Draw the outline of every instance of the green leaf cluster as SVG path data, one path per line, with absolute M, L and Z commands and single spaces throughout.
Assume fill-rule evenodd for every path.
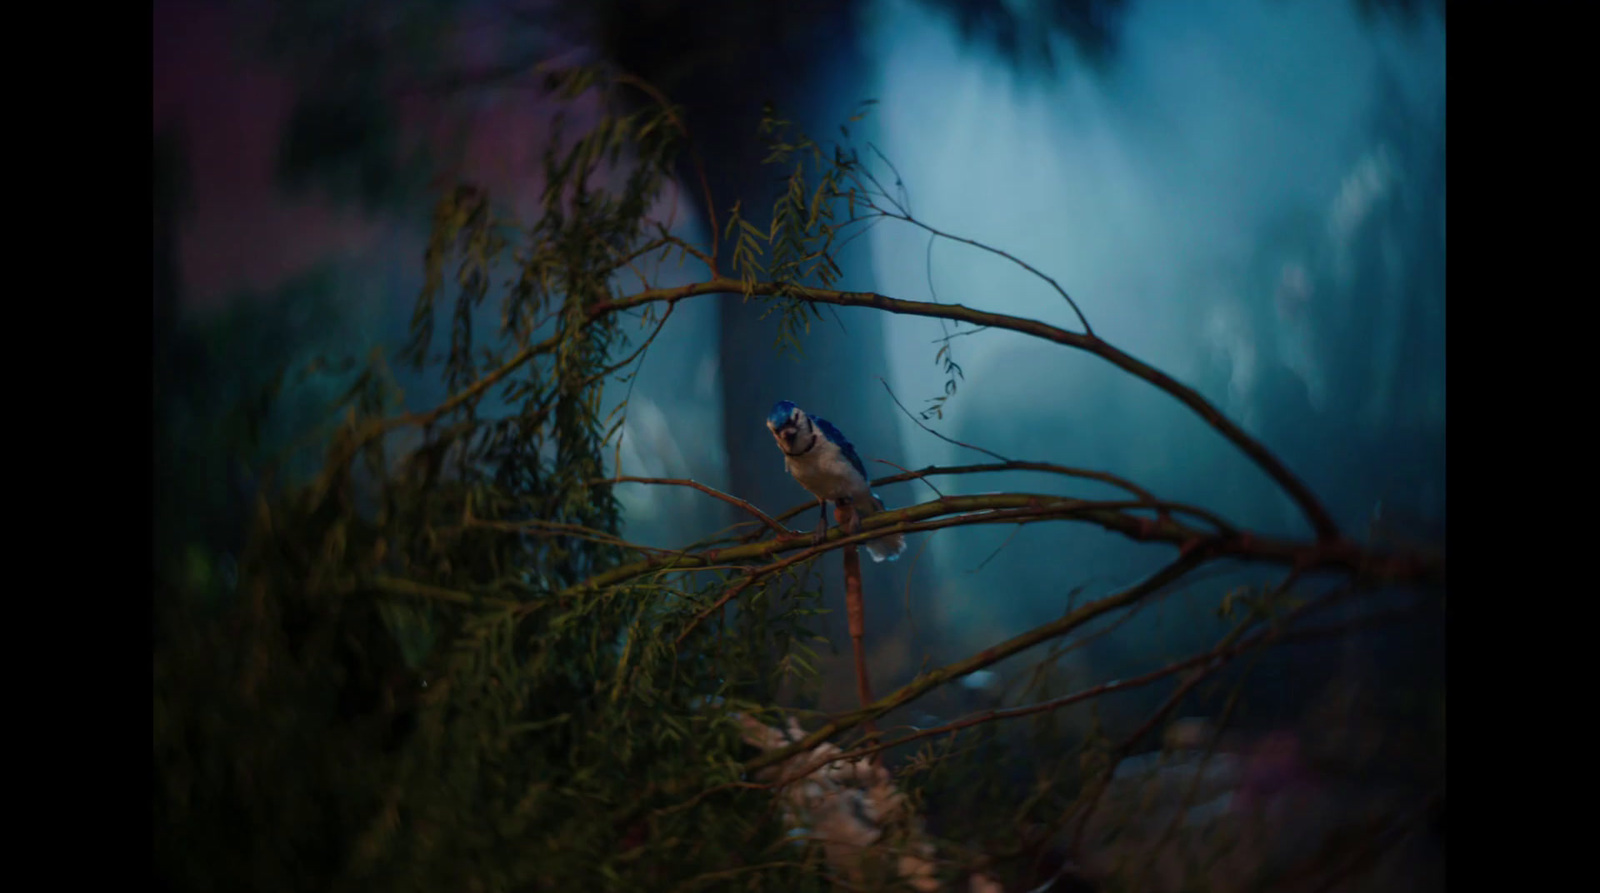
M 674 241 L 648 218 L 670 176 L 682 138 L 667 107 L 612 115 L 545 154 L 541 215 L 527 227 L 508 221 L 484 190 L 462 183 L 440 199 L 427 255 L 427 278 L 401 360 L 420 373 L 437 376 L 453 397 L 429 412 L 407 412 L 391 371 L 378 354 L 346 382 L 320 469 L 306 476 L 278 467 L 275 485 L 260 487 L 237 572 L 237 597 L 223 610 L 204 613 L 158 593 L 154 673 L 156 870 L 176 890 L 621 890 L 706 888 L 732 870 L 741 889 L 822 890 L 820 855 L 788 839 L 771 793 L 745 783 L 739 714 L 777 723 L 762 697 L 811 675 L 815 591 L 774 580 L 685 649 L 673 637 L 730 585 L 723 570 L 657 574 L 597 588 L 579 585 L 638 551 L 620 538 L 620 508 L 606 477 L 603 393 L 613 357 L 629 344 L 620 319 L 590 313 L 612 297 L 618 273 L 642 250 L 671 250 Z M 553 72 L 548 86 L 567 98 L 610 87 L 592 72 Z

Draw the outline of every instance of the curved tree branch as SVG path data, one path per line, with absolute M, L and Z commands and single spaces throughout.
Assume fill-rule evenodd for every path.
M 1105 472 L 1077 468 L 1050 463 L 1016 460 L 1002 462 L 957 466 L 933 466 L 878 478 L 870 482 L 872 487 L 920 479 L 930 475 L 982 473 L 1004 471 L 1036 471 L 1102 482 L 1123 490 L 1161 510 L 1191 515 L 1204 520 L 1226 534 L 1238 534 L 1237 527 L 1204 508 L 1175 503 L 1164 503 L 1142 487 L 1122 477 Z M 776 518 L 781 522 L 818 507 L 817 500 L 812 500 L 780 513 Z M 744 537 L 742 541 L 752 541 L 761 535 L 759 531 Z
M 648 573 L 695 570 L 708 566 L 763 559 L 799 549 L 799 553 L 771 566 L 753 569 L 759 575 L 849 544 L 858 544 L 891 532 L 911 533 L 971 524 L 1012 523 L 1070 519 L 1091 523 L 1138 541 L 1167 543 L 1179 547 L 1181 555 L 1207 558 L 1230 557 L 1289 566 L 1302 572 L 1327 569 L 1344 571 L 1369 582 L 1436 584 L 1444 581 L 1444 562 L 1442 556 L 1412 552 L 1386 552 L 1368 549 L 1347 540 L 1307 542 L 1257 536 L 1248 532 L 1212 533 L 1191 527 L 1167 517 L 1154 519 L 1132 515 L 1130 510 L 1171 508 L 1171 504 L 1136 501 L 1097 501 L 1033 494 L 1003 493 L 946 497 L 869 516 L 862 521 L 862 532 L 848 535 L 834 527 L 816 547 L 788 538 L 644 560 L 615 567 L 563 592 L 562 596 L 604 589 Z
M 628 482 L 648 484 L 680 486 L 696 489 L 752 514 L 780 536 L 792 536 L 794 532 L 747 501 L 730 495 L 704 484 L 688 479 L 627 476 L 616 476 L 595 483 L 607 483 Z
M 1414 609 L 1398 609 L 1372 613 L 1333 625 L 1303 629 L 1288 629 L 1286 624 L 1261 627 L 1240 641 L 1181 659 L 1136 676 L 1112 680 L 1039 702 L 1006 708 L 992 708 L 933 727 L 921 728 L 897 738 L 852 749 L 831 759 L 842 761 L 859 759 L 918 740 L 957 732 L 983 723 L 1013 719 L 1049 712 L 1104 695 L 1142 687 L 1178 673 L 1210 662 L 1231 660 L 1248 650 L 1262 645 L 1315 640 L 1406 618 L 1414 613 Z
M 613 300 L 596 302 L 587 309 L 587 321 L 591 323 L 606 315 L 654 302 L 674 303 L 696 297 L 739 292 L 771 297 L 793 295 L 808 301 L 845 306 L 867 306 L 899 314 L 960 320 L 978 325 L 1007 329 L 1093 353 L 1175 397 L 1241 450 L 1298 504 L 1320 541 L 1332 543 L 1342 541 L 1341 533 L 1327 510 L 1305 484 L 1267 448 L 1236 425 L 1194 389 L 1095 336 L 1071 332 L 1036 320 L 978 310 L 958 304 L 942 304 L 898 299 L 871 292 L 851 292 L 766 282 L 744 283 L 734 279 L 716 278 L 708 281 L 669 288 L 648 289 Z M 518 352 L 510 360 L 427 413 L 410 413 L 373 422 L 357 433 L 346 446 L 352 456 L 362 443 L 398 426 L 427 424 L 450 410 L 477 397 L 532 358 L 555 348 L 562 337 L 560 333 Z
M 1297 503 L 1321 541 L 1339 541 L 1341 534 L 1331 515 L 1312 492 L 1284 463 L 1192 388 L 1093 335 L 1071 332 L 1036 320 L 974 309 L 963 305 L 904 300 L 872 292 L 854 292 L 769 282 L 748 283 L 721 277 L 710 281 L 669 288 L 650 289 L 592 306 L 589 311 L 591 321 L 606 314 L 653 302 L 671 303 L 699 296 L 727 293 L 743 293 L 754 296 L 792 296 L 815 303 L 870 307 L 898 314 L 958 320 L 980 326 L 1007 329 L 1089 352 L 1172 395 L 1247 455 Z

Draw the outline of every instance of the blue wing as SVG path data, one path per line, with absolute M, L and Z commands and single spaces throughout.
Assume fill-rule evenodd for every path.
M 816 426 L 830 442 L 834 443 L 865 481 L 869 480 L 864 464 L 854 449 L 850 441 L 843 435 L 841 431 L 823 418 L 814 415 L 810 418 Z

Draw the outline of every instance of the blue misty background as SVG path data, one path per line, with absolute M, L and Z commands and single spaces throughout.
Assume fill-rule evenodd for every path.
M 1137 3 L 1129 16 L 1118 62 L 1104 78 L 1079 75 L 1019 86 L 987 60 L 974 58 L 933 23 L 891 12 L 881 30 L 897 34 L 884 59 L 884 144 L 912 189 L 916 212 L 935 224 L 1013 251 L 1064 283 L 1102 336 L 1192 385 L 1286 460 L 1326 501 L 1346 530 L 1365 535 L 1376 510 L 1442 538 L 1445 511 L 1444 36 L 1440 23 L 1408 30 L 1370 26 L 1346 3 Z M 1093 358 L 1007 333 L 983 333 L 953 342 L 966 375 L 940 426 L 949 435 L 1018 458 L 1039 458 L 1120 473 L 1170 498 L 1216 507 L 1241 524 L 1281 535 L 1308 536 L 1306 523 L 1260 472 L 1176 401 Z M 1166 556 L 1093 531 L 1038 527 L 1019 532 L 1007 548 L 1029 558 L 990 564 L 985 585 L 1007 594 L 1003 599 L 935 597 L 936 610 L 951 626 L 999 626 L 1011 633 L 1060 611 L 1045 594 L 1091 575 L 1112 588 Z M 1048 286 L 999 260 L 959 246 L 937 244 L 930 265 L 939 297 L 1074 327 L 1070 310 Z M 888 340 L 896 391 L 909 399 L 937 392 L 933 321 L 893 319 Z M 874 267 L 882 291 L 918 298 L 927 296 L 927 238 L 911 230 L 876 229 Z M 941 542 L 936 567 L 946 589 L 973 590 L 961 574 L 1008 534 L 1000 530 L 966 530 Z M 920 433 L 905 420 L 906 466 L 981 461 L 980 457 Z M 1000 480 L 962 479 L 957 491 L 1000 487 Z M 1062 483 L 1039 479 L 1026 486 L 1057 490 Z
M 1278 453 L 1327 502 L 1351 536 L 1443 541 L 1445 510 L 1445 42 L 1441 6 L 1296 0 L 1181 0 L 1062 4 L 1094 13 L 1088 38 L 1024 3 L 1000 4 L 1023 39 L 962 16 L 977 3 L 884 1 L 825 5 L 849 38 L 809 46 L 810 68 L 750 73 L 813 133 L 828 134 L 860 98 L 880 101 L 856 135 L 875 139 L 902 175 L 915 214 L 930 224 L 1010 251 L 1059 280 L 1106 339 L 1194 386 Z M 359 21 L 339 3 L 252 4 L 162 0 L 155 5 L 158 572 L 226 582 L 240 527 L 230 512 L 259 481 L 260 458 L 310 421 L 350 378 L 333 364 L 290 382 L 262 426 L 217 424 L 235 402 L 256 395 L 280 366 L 398 346 L 418 290 L 432 188 L 446 171 L 473 176 L 513 202 L 528 186 L 550 113 L 533 92 L 513 86 L 444 92 L 412 88 L 459 65 L 479 71 L 516 52 L 574 52 L 555 29 L 497 29 L 498 4 L 397 3 L 389 35 L 365 68 L 330 48 Z M 648 358 L 632 395 L 621 461 L 623 473 L 697 478 L 778 511 L 803 499 L 760 427 L 766 403 L 790 397 L 857 438 L 863 455 L 908 467 L 987 461 L 928 435 L 894 406 L 879 377 L 914 411 L 945 390 L 934 341 L 957 326 L 846 311 L 815 325 L 808 361 L 773 357 L 770 337 L 728 336 L 739 310 L 707 301 L 682 305 Z M 950 342 L 964 374 L 933 428 L 1008 456 L 1118 472 L 1167 498 L 1200 503 L 1261 532 L 1304 537 L 1307 525 L 1261 473 L 1171 398 L 1089 357 L 1007 333 L 977 332 Z M 905 559 L 869 578 L 872 669 L 880 688 L 1060 614 L 1075 586 L 1087 596 L 1123 587 L 1171 555 L 1086 528 L 1042 525 L 1020 530 L 972 527 L 914 538 Z M 851 248 L 845 286 L 947 301 L 1076 327 L 1071 311 L 1047 285 L 991 256 L 886 223 Z M 637 487 L 621 490 L 632 539 L 673 546 L 734 519 L 696 492 Z M 1084 652 L 1081 667 L 1119 674 L 1214 631 L 1171 612 L 1143 618 Z M 1105 491 L 1044 476 L 939 479 L 945 493 L 1004 489 L 1096 495 Z M 438 383 L 404 377 L 408 405 L 427 406 L 443 397 Z M 684 191 L 679 232 L 701 233 L 693 190 Z M 905 483 L 883 491 L 891 505 L 923 500 L 930 491 Z M 1242 576 L 1197 587 L 1195 605 L 1210 600 Z M 848 685 L 823 704 L 849 703 Z

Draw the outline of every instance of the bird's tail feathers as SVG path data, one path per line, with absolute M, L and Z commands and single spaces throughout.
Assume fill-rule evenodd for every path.
M 866 542 L 865 548 L 870 557 L 876 562 L 897 560 L 906 547 L 905 538 L 901 532 Z
M 901 533 L 895 533 L 866 542 L 864 546 L 869 555 L 875 562 L 890 561 L 896 560 L 906 547 L 905 536 Z M 877 494 L 870 494 L 873 513 L 886 511 L 885 505 Z

